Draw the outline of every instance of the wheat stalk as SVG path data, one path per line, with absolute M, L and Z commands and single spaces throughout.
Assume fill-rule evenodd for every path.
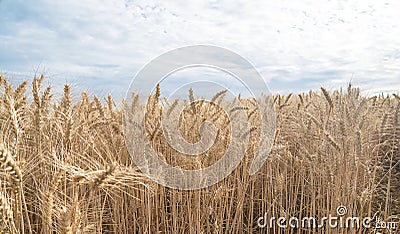
M 6 193 L 4 193 L 0 191 L 0 232 L 3 233 L 7 233 L 10 231 L 15 229 L 13 216 L 13 211 L 5 194 Z

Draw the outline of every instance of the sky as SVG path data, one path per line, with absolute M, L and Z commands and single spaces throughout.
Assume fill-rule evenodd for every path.
M 47 78 L 46 83 L 56 88 L 67 82 L 79 90 L 85 90 L 101 96 L 111 93 L 118 97 L 123 97 L 132 80 L 142 67 L 161 54 L 180 47 L 197 44 L 218 46 L 231 50 L 247 59 L 259 71 L 273 93 L 304 92 L 324 86 L 330 91 L 346 85 L 350 82 L 361 89 L 367 95 L 396 92 L 400 90 L 400 16 L 400 0 L 316 0 L 294 1 L 283 0 L 261 1 L 201 1 L 185 1 L 79 0 L 63 1 L 41 0 L 0 0 L 0 72 L 16 82 L 32 78 L 35 73 L 44 73 Z M 192 75 L 202 76 L 197 69 Z M 186 71 L 185 76 L 192 74 Z

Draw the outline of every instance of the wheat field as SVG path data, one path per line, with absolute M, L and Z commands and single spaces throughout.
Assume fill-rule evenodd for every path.
M 238 98 L 246 108 L 247 118 L 250 124 L 249 139 L 245 156 L 240 164 L 227 178 L 207 189 L 184 191 L 164 187 L 147 178 L 135 165 L 127 149 L 123 132 L 123 109 L 146 108 L 146 133 L 153 147 L 169 164 L 187 169 L 198 169 L 212 165 L 222 156 L 227 147 L 231 130 L 227 116 L 215 106 L 202 102 L 194 102 L 185 109 L 185 114 L 179 120 L 180 133 L 191 143 L 199 140 L 199 127 L 204 119 L 211 119 L 218 129 L 218 139 L 209 151 L 190 159 L 170 148 L 160 127 L 160 120 L 164 109 L 178 104 L 166 102 L 161 96 L 159 85 L 155 94 L 149 97 L 146 106 L 141 106 L 137 100 L 128 105 L 125 101 L 114 101 L 111 95 L 103 98 L 83 92 L 80 97 L 72 97 L 70 85 L 65 85 L 63 97 L 59 100 L 53 97 L 53 89 L 43 86 L 44 75 L 34 78 L 30 84 L 26 81 L 13 87 L 10 77 L 0 76 L 0 233 L 371 233 L 369 229 L 317 228 L 260 228 L 256 221 L 267 212 L 272 217 L 320 217 L 335 213 L 338 206 L 346 206 L 348 216 L 371 217 L 378 212 L 383 221 L 398 222 L 400 213 L 400 126 L 398 122 L 400 99 L 397 94 L 366 97 L 361 95 L 360 90 L 349 85 L 347 88 L 329 91 L 323 88 L 307 93 L 274 96 L 274 107 L 276 111 L 277 125 L 273 148 L 264 166 L 254 175 L 248 175 L 249 165 L 257 149 L 260 120 L 256 103 L 252 99 Z M 213 102 L 224 100 L 224 90 L 214 95 Z M 191 89 L 186 102 L 195 99 Z M 132 100 L 139 98 L 133 94 Z M 199 113 L 204 118 L 196 118 Z

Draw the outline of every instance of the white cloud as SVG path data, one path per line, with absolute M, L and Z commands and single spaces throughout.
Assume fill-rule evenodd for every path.
M 120 0 L 86 1 L 19 1 L 5 0 L 0 3 L 0 49 L 5 52 L 0 55 L 0 71 L 17 74 L 31 74 L 34 67 L 45 67 L 49 74 L 63 82 L 70 77 L 85 86 L 85 80 L 90 80 L 91 88 L 105 92 L 112 84 L 112 91 L 119 92 L 124 91 L 135 73 L 147 62 L 162 53 L 180 46 L 195 44 L 212 44 L 231 49 L 249 59 L 259 70 L 270 83 L 273 90 L 286 92 L 304 90 L 322 85 L 334 86 L 351 81 L 360 86 L 367 92 L 392 91 L 400 90 L 399 78 L 400 74 L 400 28 L 397 23 L 400 19 L 396 9 L 400 9 L 400 2 L 392 0 L 378 2 L 371 0 L 332 1 L 324 0 L 302 1 L 214 1 L 124 1 Z

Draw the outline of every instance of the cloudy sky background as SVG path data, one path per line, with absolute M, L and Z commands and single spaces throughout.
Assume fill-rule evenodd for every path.
M 380 92 L 399 92 L 400 86 L 400 1 L 395 0 L 378 1 L 372 0 L 339 0 L 287 1 L 283 0 L 267 1 L 196 1 L 154 1 L 94 0 L 68 1 L 34 0 L 0 0 L 0 73 L 5 74 L 17 82 L 22 79 L 31 79 L 35 72 L 46 74 L 48 78 L 46 82 L 56 87 L 68 82 L 77 87 L 99 95 L 105 95 L 110 92 L 120 98 L 124 95 L 133 77 L 147 62 L 161 54 L 178 47 L 195 44 L 211 44 L 229 49 L 247 58 L 265 78 L 272 92 L 299 92 L 324 86 L 331 90 L 345 85 L 349 82 L 360 87 L 365 94 L 371 95 Z

